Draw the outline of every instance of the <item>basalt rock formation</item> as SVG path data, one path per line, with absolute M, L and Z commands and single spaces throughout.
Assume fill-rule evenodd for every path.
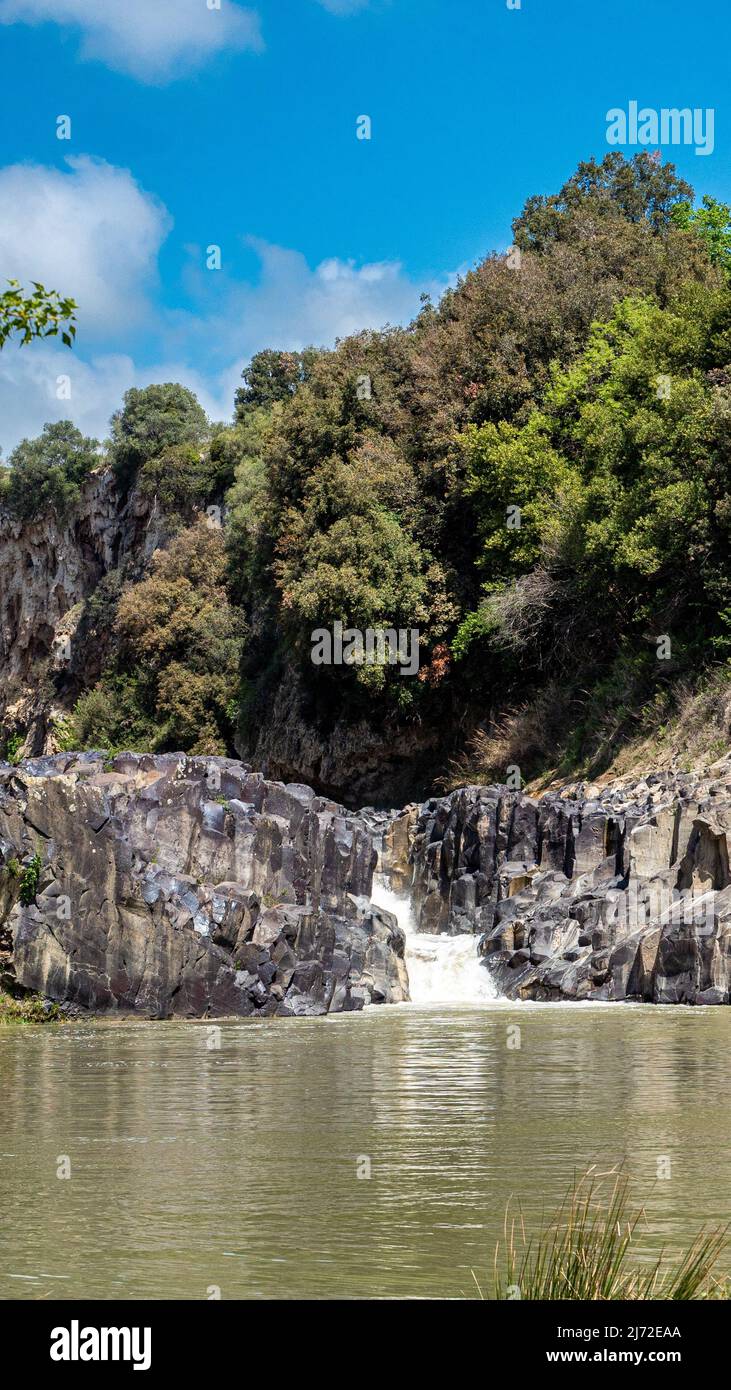
M 61 1004 L 158 1018 L 239 1015 L 314 1015 L 360 1009 L 367 1003 L 396 1002 L 408 997 L 403 935 L 392 917 L 369 902 L 376 854 L 366 825 L 304 786 L 271 783 L 232 759 L 122 754 L 106 764 L 101 754 L 57 755 L 13 766 L 0 763 L 0 985 L 13 992 L 36 991 Z
M 100 753 L 42 757 L 15 767 L 0 763 L 0 987 L 12 992 L 35 991 L 64 1006 L 150 1017 L 287 1016 L 324 1014 L 408 999 L 404 936 L 393 916 L 370 901 L 378 844 L 382 868 L 397 891 L 410 892 L 418 929 L 434 933 L 472 933 L 485 966 L 504 995 L 514 999 L 719 1004 L 731 1001 L 731 757 L 704 778 L 666 773 L 599 786 L 573 785 L 537 798 L 501 786 L 469 787 L 392 815 L 370 809 L 354 816 L 304 785 L 272 782 L 229 759 L 123 754 L 106 763 Z
M 418 928 L 427 932 L 473 932 L 479 936 L 479 950 L 501 992 L 510 998 L 540 1000 L 634 1000 L 660 1003 L 721 1004 L 731 1001 L 731 876 L 728 865 L 731 836 L 731 757 L 725 758 L 703 779 L 679 773 L 650 775 L 642 782 L 625 780 L 601 787 L 577 785 L 536 798 L 499 786 L 471 786 L 401 813 L 386 829 L 383 861 L 397 888 L 409 882 Z

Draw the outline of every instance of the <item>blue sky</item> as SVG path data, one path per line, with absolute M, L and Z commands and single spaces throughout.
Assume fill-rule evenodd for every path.
M 531 193 L 555 191 L 582 158 L 606 153 L 606 112 L 628 104 L 715 109 L 715 148 L 708 157 L 682 146 L 665 150 L 697 189 L 731 201 L 729 90 L 731 7 L 723 0 L 690 7 L 679 0 L 615 0 L 611 7 L 577 0 L 522 0 L 518 10 L 502 0 L 222 0 L 219 11 L 203 0 L 0 0 L 4 109 L 0 140 L 0 275 L 42 279 L 79 300 L 79 336 L 73 353 L 48 346 L 6 347 L 0 359 L 0 441 L 6 449 L 49 419 L 69 415 L 87 431 L 101 435 L 127 386 L 174 378 L 192 385 L 213 417 L 226 418 L 243 364 L 260 347 L 326 343 L 358 327 L 408 320 L 425 289 L 434 294 L 488 251 L 510 245 L 510 221 Z M 206 247 L 221 246 L 222 271 L 206 270 Z M 372 119 L 372 139 L 356 139 L 357 116 Z M 71 116 L 71 140 L 56 139 L 59 115 Z M 71 400 L 57 400 L 58 374 L 70 376 Z

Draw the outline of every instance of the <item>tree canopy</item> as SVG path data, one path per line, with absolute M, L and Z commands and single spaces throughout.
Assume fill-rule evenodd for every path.
M 201 445 L 207 433 L 209 421 L 193 392 L 176 383 L 154 384 L 142 389 L 132 388 L 125 393 L 123 407 L 112 416 L 110 456 L 120 481 L 126 486 L 130 486 L 142 466 L 168 448 L 184 445 Z
M 600 759 L 650 712 L 659 721 L 678 682 L 695 682 L 731 655 L 731 307 L 729 207 L 707 196 L 700 203 L 672 166 L 643 153 L 629 160 L 616 153 L 583 163 L 556 194 L 531 197 L 512 227 L 519 258 L 490 254 L 435 303 L 426 299 L 411 325 L 352 333 L 329 349 L 262 350 L 245 367 L 232 423 L 211 425 L 193 393 L 174 382 L 130 390 L 112 420 L 108 454 L 124 493 L 131 488 L 157 508 L 160 551 L 146 573 L 123 573 L 102 604 L 109 639 L 101 682 L 78 702 L 83 736 L 198 749 L 227 748 L 249 746 L 284 680 L 320 727 L 366 718 L 379 728 L 385 718 L 442 730 L 445 742 L 477 720 L 497 723 L 505 711 L 540 709 L 544 758 Z M 97 450 L 67 422 L 18 447 L 4 492 L 19 516 L 70 503 Z M 316 667 L 310 659 L 312 631 L 337 622 L 348 628 L 417 628 L 420 666 L 416 680 L 403 680 L 393 667 Z M 202 518 L 211 505 L 222 527 L 212 531 Z
M 65 420 L 45 425 L 40 436 L 32 440 L 24 439 L 10 455 L 8 469 L 4 470 L 0 484 L 0 498 L 11 513 L 21 520 L 29 521 L 51 508 L 61 518 L 65 517 L 79 499 L 82 483 L 89 473 L 102 462 L 98 441 L 84 437 L 71 421 Z

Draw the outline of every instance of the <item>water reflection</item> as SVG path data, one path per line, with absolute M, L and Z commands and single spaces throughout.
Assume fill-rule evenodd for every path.
M 458 1296 L 475 1292 L 470 1272 L 489 1268 L 508 1195 L 518 1197 L 529 1221 L 559 1200 L 575 1168 L 625 1160 L 636 1194 L 649 1211 L 645 1251 L 679 1243 L 701 1224 L 731 1220 L 731 1126 L 725 1100 L 730 1011 L 618 1007 L 502 1006 L 481 1009 L 407 1006 L 330 1019 L 224 1022 L 220 1051 L 209 1050 L 206 1024 L 80 1025 L 0 1030 L 0 1083 L 4 1121 L 0 1146 L 1 1293 L 2 1297 L 205 1298 L 209 1285 L 220 1285 L 222 1297 Z M 657 1181 L 657 1160 L 670 1156 L 672 1179 Z M 71 1158 L 71 1180 L 55 1176 L 62 1155 Z M 507 1047 L 508 1028 L 520 1023 L 521 1047 Z M 369 1158 L 371 1179 L 357 1179 L 357 1163 Z

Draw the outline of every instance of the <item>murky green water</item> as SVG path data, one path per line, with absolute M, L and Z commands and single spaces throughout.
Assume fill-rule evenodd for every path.
M 575 1165 L 625 1163 L 649 1216 L 647 1248 L 680 1243 L 702 1224 L 731 1221 L 731 1118 L 727 1101 L 731 1010 L 628 1007 L 418 1008 L 407 1006 L 327 1019 L 223 1023 L 220 1050 L 211 1050 L 207 1024 L 84 1025 L 0 1029 L 0 1297 L 206 1298 L 214 1285 L 225 1298 L 473 1295 L 472 1268 L 481 1280 L 489 1267 L 508 1195 L 519 1196 L 529 1222 L 562 1195 Z M 671 1158 L 671 1179 L 655 1180 L 659 1156 Z M 507 1047 L 508 1028 L 520 1022 L 521 1049 Z M 71 1179 L 56 1177 L 63 1155 L 71 1162 Z

